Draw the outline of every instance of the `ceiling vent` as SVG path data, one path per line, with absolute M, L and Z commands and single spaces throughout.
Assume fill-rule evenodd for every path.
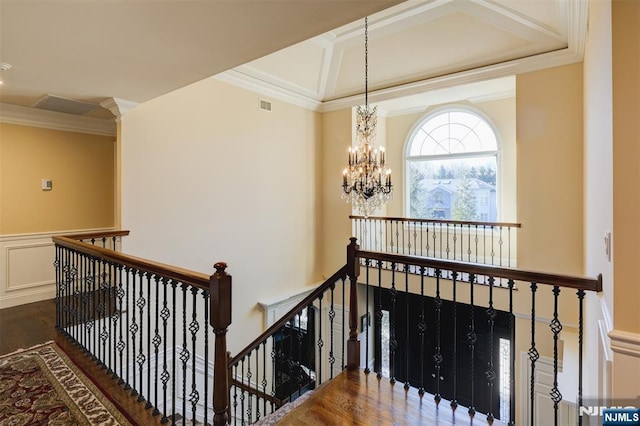
M 65 98 L 53 95 L 46 95 L 35 103 L 32 107 L 59 112 L 78 115 L 83 115 L 100 107 L 98 104 Z
M 269 101 L 262 99 L 260 99 L 259 106 L 260 110 L 266 111 L 270 112 L 272 109 L 272 103 Z

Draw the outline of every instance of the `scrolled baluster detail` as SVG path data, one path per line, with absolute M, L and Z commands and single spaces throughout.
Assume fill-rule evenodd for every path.
M 560 288 L 558 286 L 554 286 L 552 291 L 554 296 L 554 305 L 553 318 L 550 324 L 550 328 L 553 334 L 554 347 L 553 348 L 553 373 L 554 377 L 553 384 L 550 394 L 551 399 L 554 404 L 554 420 L 555 424 L 558 424 L 558 406 L 562 399 L 562 395 L 558 387 L 558 344 L 559 334 L 563 328 L 561 323 L 558 318 L 558 300 L 560 292 Z

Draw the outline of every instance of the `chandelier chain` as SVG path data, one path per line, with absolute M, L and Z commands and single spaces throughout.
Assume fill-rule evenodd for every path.
M 368 109 L 368 17 L 365 17 L 365 109 L 369 110 Z

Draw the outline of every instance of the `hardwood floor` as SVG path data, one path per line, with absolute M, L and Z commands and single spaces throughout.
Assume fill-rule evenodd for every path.
M 57 332 L 55 328 L 55 303 L 53 299 L 49 300 L 0 310 L 0 355 L 8 354 L 17 350 L 54 340 L 80 368 L 111 400 L 122 412 L 126 412 L 135 425 L 160 425 L 161 416 L 152 416 L 152 409 L 145 409 L 144 403 L 140 403 L 126 391 L 103 369 L 97 364 L 86 356 L 79 348 Z
M 479 413 L 475 419 L 470 419 L 465 408 L 460 406 L 455 412 L 450 407 L 448 401 L 443 401 L 437 407 L 432 395 L 426 394 L 421 400 L 415 388 L 406 393 L 401 382 L 391 385 L 387 379 L 377 380 L 375 373 L 366 374 L 362 371 L 345 371 L 331 381 L 326 383 L 305 401 L 280 420 L 277 424 L 294 426 L 337 425 L 357 425 L 361 426 L 378 425 L 425 425 L 436 426 L 467 425 L 471 424 L 480 425 L 487 425 L 486 416 Z M 494 421 L 493 426 L 503 425 L 498 421 Z
M 38 302 L 0 310 L 0 355 L 6 354 L 17 350 L 31 347 L 35 345 L 56 339 L 57 333 L 55 329 L 55 304 L 54 300 L 48 300 L 46 301 Z
M 345 371 L 333 380 L 324 384 L 299 406 L 285 416 L 278 424 L 295 426 L 334 425 L 438 425 L 443 426 L 475 424 L 486 425 L 485 416 L 480 414 L 474 419 L 470 419 L 464 406 L 453 412 L 445 400 L 437 407 L 431 395 L 426 394 L 421 400 L 415 389 L 405 392 L 402 384 L 391 385 L 386 379 L 378 380 L 373 372 L 367 375 L 360 371 Z M 55 340 L 76 363 L 112 400 L 123 412 L 127 412 L 137 425 L 160 425 L 160 416 L 153 416 L 150 409 L 144 409 L 144 403 L 138 402 L 98 365 L 55 330 L 55 304 L 52 300 L 0 310 L 0 355 L 48 341 Z M 500 421 L 494 421 L 495 426 L 502 425 Z

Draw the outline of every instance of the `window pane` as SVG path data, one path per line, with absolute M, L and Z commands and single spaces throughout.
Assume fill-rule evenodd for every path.
M 440 219 L 497 221 L 496 184 L 496 173 L 497 163 L 495 154 L 490 156 L 455 159 L 412 161 L 408 162 L 409 170 L 409 204 L 411 217 Z
M 492 128 L 487 122 L 477 115 L 464 111 L 452 111 L 439 114 L 426 121 L 415 134 L 409 149 L 409 156 L 445 155 L 455 153 L 491 151 L 497 151 L 497 141 Z

